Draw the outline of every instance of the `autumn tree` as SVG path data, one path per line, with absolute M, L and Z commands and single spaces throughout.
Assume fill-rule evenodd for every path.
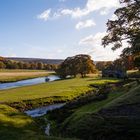
M 95 66 L 92 60 L 91 61 L 91 57 L 88 55 L 78 55 L 76 56 L 75 57 L 75 62 L 77 62 L 77 63 L 76 67 L 77 66 L 76 70 L 77 68 L 77 73 L 80 73 L 82 77 L 85 77 L 87 75 L 85 74 L 94 73 L 96 72 Z
M 85 77 L 87 75 L 85 74 L 91 73 L 95 73 L 96 71 L 95 65 L 94 64 L 89 55 L 75 55 L 77 56 L 69 57 L 63 62 L 62 63 L 56 71 L 59 76 L 60 74 L 60 77 L 65 78 L 67 77 L 65 76 L 71 76 L 76 77 L 77 74 L 81 74 L 81 77 Z
M 109 20 L 107 23 L 107 35 L 102 39 L 102 43 L 105 47 L 106 46 L 110 44 L 114 44 L 113 45 L 112 49 L 115 50 L 118 48 L 122 47 L 123 43 L 123 41 L 127 41 L 129 45 L 128 46 L 123 52 L 123 57 L 130 55 L 134 58 L 134 64 L 136 62 L 135 59 L 136 58 L 140 57 L 140 1 L 138 0 L 120 0 L 120 3 L 124 6 L 122 7 L 117 9 L 114 13 L 116 15 L 116 19 L 114 20 Z M 136 63 L 138 64 L 140 63 Z M 137 67 L 139 67 L 138 65 Z

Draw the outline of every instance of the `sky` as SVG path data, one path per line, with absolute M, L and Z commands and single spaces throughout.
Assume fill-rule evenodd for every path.
M 105 61 L 112 60 L 116 59 L 121 54 L 122 48 L 114 52 L 111 50 L 111 46 L 107 46 L 105 49 L 101 44 L 101 39 L 106 33 L 107 28 L 106 23 L 109 19 L 113 19 L 115 18 L 113 14 L 115 10 L 120 6 L 119 0 L 60 0 L 0 0 L 0 56 L 17 57 L 32 57 L 36 58 L 57 59 L 62 59 L 79 54 L 86 54 L 90 55 L 94 61 Z

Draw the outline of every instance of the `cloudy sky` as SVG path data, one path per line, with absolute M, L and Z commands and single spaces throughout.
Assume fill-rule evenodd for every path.
M 9 56 L 26 57 L 49 58 L 57 58 L 61 59 L 78 54 L 87 54 L 91 55 L 94 60 L 113 60 L 119 56 L 121 49 L 114 52 L 110 49 L 110 46 L 104 49 L 101 45 L 101 39 L 106 33 L 106 24 L 107 20 L 114 17 L 113 14 L 114 10 L 119 6 L 119 0 L 0 0 L 0 56 Z

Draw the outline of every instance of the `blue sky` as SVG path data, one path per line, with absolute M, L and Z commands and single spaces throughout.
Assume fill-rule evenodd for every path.
M 101 39 L 105 34 L 106 28 L 106 24 L 107 20 L 114 17 L 113 13 L 116 8 L 120 6 L 118 0 L 97 0 L 99 1 L 93 0 L 0 0 L 0 55 L 3 56 L 31 57 L 42 58 L 55 58 L 64 59 L 69 56 L 83 53 L 88 54 L 92 56 L 93 60 L 113 60 L 119 56 L 121 49 L 114 52 L 110 48 L 110 46 L 104 49 L 101 45 Z

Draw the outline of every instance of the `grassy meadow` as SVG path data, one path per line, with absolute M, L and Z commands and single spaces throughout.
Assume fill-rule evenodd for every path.
M 105 117 L 101 111 L 107 112 L 111 109 L 111 113 L 115 111 L 116 108 L 121 106 L 122 108 L 128 105 L 132 106 L 138 104 L 139 104 L 139 100 L 140 88 L 139 84 L 135 81 L 131 82 L 126 82 L 126 84 L 114 87 L 114 84 L 120 82 L 120 79 L 108 78 L 103 78 L 91 75 L 89 77 L 83 78 L 78 78 L 80 77 L 69 79 L 56 81 L 29 86 L 20 87 L 11 89 L 4 90 L 0 90 L 0 140 L 38 140 L 77 140 L 74 138 L 85 139 L 93 139 L 95 136 L 99 139 L 103 139 L 107 135 L 111 133 L 108 138 L 111 139 L 117 134 L 124 138 L 120 133 L 119 135 L 119 130 L 125 130 L 127 126 L 132 132 L 125 133 L 124 136 L 128 137 L 128 133 L 136 135 L 140 128 L 139 129 L 140 119 L 136 118 L 137 121 L 133 120 L 129 115 L 117 115 L 119 114 L 108 116 L 108 113 Z M 75 102 L 74 108 L 72 108 L 66 113 L 60 110 L 60 114 L 55 115 L 58 120 L 62 118 L 62 122 L 57 124 L 57 120 L 52 120 L 51 134 L 52 132 L 53 136 L 51 137 L 46 136 L 41 128 L 41 123 L 19 111 L 20 110 L 25 110 L 36 107 L 54 103 L 68 101 Z M 90 98 L 93 97 L 97 90 L 106 87 L 105 85 L 112 85 L 113 88 L 107 93 L 107 97 L 100 100 L 90 100 Z M 20 73 L 37 73 L 41 71 L 21 71 L 17 70 L 12 72 L 6 71 L 4 73 L 9 73 L 13 74 Z M 80 98 L 84 98 L 81 100 L 89 100 L 84 105 L 83 103 L 79 104 Z M 50 117 L 45 115 L 42 119 L 46 118 Z M 1 71 L 0 74 L 3 73 L 4 71 Z M 62 137 L 69 137 L 67 138 L 60 138 Z M 93 94 L 89 94 L 92 92 L 93 90 Z M 105 90 L 103 90 L 104 95 Z
M 5 90 L 1 90 L 0 93 L 0 102 L 12 103 L 14 102 L 21 102 L 24 100 L 29 100 L 31 101 L 37 99 L 44 98 L 44 100 L 48 99 L 46 97 L 52 97 L 52 101 L 56 96 L 63 98 L 65 98 L 71 100 L 76 97 L 86 93 L 87 92 L 94 89 L 89 85 L 94 84 L 99 85 L 103 85 L 107 83 L 112 83 L 120 81 L 116 79 L 110 79 L 106 78 L 104 79 L 98 78 L 88 77 L 86 78 L 79 78 L 64 80 L 57 81 L 41 84 L 30 86 L 21 87 L 12 89 Z M 15 109 L 5 104 L 0 104 L 0 139 L 3 140 L 32 140 L 76 140 L 76 139 L 53 137 L 49 137 L 45 136 L 44 132 L 38 128 L 38 124 L 31 118 L 22 113 Z M 58 100 L 57 98 L 54 100 Z M 20 103 L 19 104 L 20 107 Z
M 34 78 L 46 76 L 51 74 L 54 72 L 42 70 L 20 70 L 16 69 L 18 70 L 0 70 L 0 83 L 13 82 L 22 80 Z
M 105 79 L 99 78 L 94 78 L 90 77 L 88 78 L 76 78 L 72 79 L 55 81 L 41 84 L 29 86 L 14 88 L 15 89 L 0 90 L 0 101 L 3 102 L 16 102 L 24 100 L 32 100 L 40 98 L 53 97 L 63 97 L 70 100 L 93 89 L 94 88 L 89 85 L 93 84 L 97 84 L 100 85 L 105 84 L 110 82 L 112 83 L 120 81 L 116 79 L 104 78 Z

